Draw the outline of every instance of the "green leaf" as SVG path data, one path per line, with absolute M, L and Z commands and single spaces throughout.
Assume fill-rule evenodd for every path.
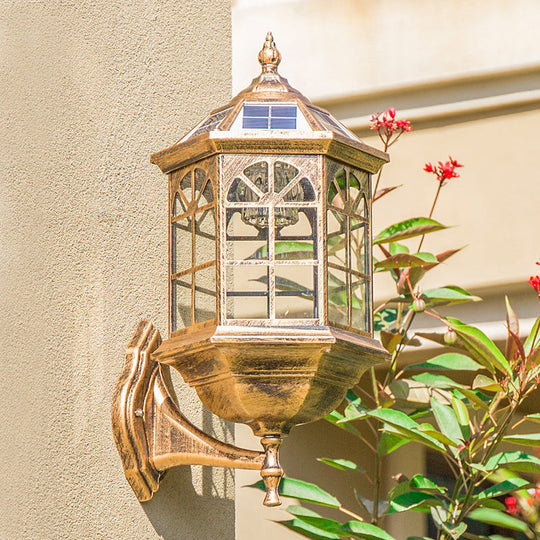
M 540 317 L 538 317 L 533 325 L 531 331 L 524 344 L 524 349 L 527 357 L 535 347 L 538 346 L 540 339 Z
M 423 217 L 415 217 L 392 225 L 385 229 L 374 238 L 373 245 L 392 242 L 426 234 L 427 234 L 448 228 L 447 227 L 432 219 Z
M 465 325 L 459 322 L 449 318 L 447 321 L 449 326 L 456 332 L 462 343 L 471 354 L 475 360 L 485 366 L 492 373 L 497 369 L 506 374 L 512 374 L 509 365 L 504 356 L 494 343 L 480 330 L 471 326 Z
M 495 498 L 503 495 L 523 488 L 530 485 L 529 481 L 519 478 L 511 478 L 498 483 L 488 488 L 477 494 L 477 499 Z
M 275 241 L 275 258 L 278 260 L 288 260 L 311 259 L 313 258 L 313 244 L 308 242 L 282 241 Z M 268 259 L 268 253 L 267 246 L 265 245 L 255 251 L 248 259 Z
M 403 244 L 400 244 L 396 242 L 393 242 L 389 244 L 389 251 L 391 255 L 394 255 L 402 253 L 406 253 L 408 254 L 410 252 L 408 247 Z
M 464 388 L 460 388 L 453 393 L 458 393 L 458 392 L 468 399 L 470 403 L 476 405 L 477 407 L 487 411 L 489 410 L 489 401 L 487 397 L 485 402 L 481 396 L 484 396 L 480 392 Z
M 340 522 L 319 516 L 306 515 L 305 513 L 299 513 L 296 517 L 305 523 L 323 532 L 340 535 L 343 535 L 342 526 Z
M 455 441 L 451 439 L 447 436 L 435 430 L 430 424 L 426 424 L 426 427 L 420 427 L 421 431 L 427 435 L 437 440 L 443 444 L 456 448 L 458 445 L 459 441 Z
M 434 387 L 439 389 L 456 388 L 460 388 L 464 387 L 464 386 L 443 375 L 434 373 L 422 373 L 411 377 L 412 380 L 419 382 L 425 385 L 430 387 Z
M 526 532 L 529 529 L 526 523 L 507 514 L 498 510 L 487 508 L 480 508 L 469 513 L 467 517 L 471 519 L 492 525 L 518 531 Z
M 281 481 L 279 489 L 279 493 L 283 496 L 297 499 L 303 501 L 324 506 L 339 508 L 341 504 L 337 499 L 330 494 L 314 484 L 299 480 L 285 477 Z M 262 480 L 249 486 L 265 490 L 264 482 Z
M 476 376 L 473 382 L 473 389 L 481 389 L 490 392 L 502 392 L 502 389 L 499 384 L 492 379 L 484 375 L 481 374 Z
M 412 440 L 419 442 L 436 450 L 445 451 L 445 447 L 438 441 L 424 434 L 418 429 L 420 425 L 411 419 L 404 413 L 398 410 L 386 409 L 376 409 L 369 412 L 368 415 L 374 417 L 394 428 L 403 436 Z
M 540 459 L 519 451 L 515 451 L 513 452 L 502 452 L 490 458 L 485 465 L 486 470 L 490 471 L 494 471 L 501 468 L 509 469 L 513 471 L 540 473 Z
M 279 523 L 284 526 L 293 531 L 307 538 L 314 540 L 339 540 L 343 537 L 332 533 L 325 532 L 321 530 L 306 523 L 299 519 L 296 519 L 288 521 L 280 521 Z
M 530 434 L 509 435 L 502 438 L 503 441 L 506 442 L 523 445 L 530 446 L 540 446 L 540 433 L 532 433 Z
M 435 357 L 422 363 L 408 366 L 404 369 L 419 369 L 442 370 L 469 371 L 477 371 L 483 367 L 469 357 L 459 353 L 446 353 Z
M 423 292 L 422 298 L 429 300 L 429 304 L 440 304 L 449 305 L 472 301 L 481 301 L 480 297 L 472 295 L 460 287 L 450 285 L 440 288 L 430 289 Z
M 525 418 L 528 420 L 536 423 L 540 423 L 540 413 L 535 413 L 533 414 L 527 415 Z
M 356 521 L 349 521 L 341 528 L 351 536 L 368 540 L 394 540 L 396 539 L 382 529 L 372 524 Z
M 383 456 L 388 455 L 402 446 L 408 443 L 409 441 L 388 432 L 383 432 L 380 437 L 377 452 L 379 456 Z
M 430 401 L 432 410 L 437 423 L 442 433 L 450 439 L 454 441 L 462 440 L 463 436 L 456 416 L 452 408 L 442 404 L 432 398 Z
M 452 407 L 456 415 L 464 440 L 468 440 L 471 434 L 469 422 L 470 420 L 467 407 L 462 400 L 458 399 L 454 396 L 452 396 Z
M 413 255 L 406 253 L 398 253 L 374 264 L 374 271 L 378 272 L 381 271 L 398 268 L 415 267 L 420 267 L 430 263 L 438 263 L 437 258 L 433 255 L 429 253 L 418 253 Z
M 430 493 L 444 493 L 447 489 L 436 484 L 432 481 L 421 474 L 417 474 L 410 480 L 409 484 L 412 490 L 417 490 L 422 491 Z
M 318 461 L 335 468 L 340 470 L 361 472 L 365 472 L 365 470 L 358 466 L 353 462 L 346 459 L 318 458 Z
M 333 424 L 338 427 L 355 435 L 359 435 L 360 431 L 355 427 L 351 424 L 348 421 L 342 414 L 335 410 L 334 410 L 325 417 L 325 420 Z
M 299 516 L 303 516 L 301 515 L 316 517 L 322 517 L 318 513 L 312 510 L 299 505 L 291 505 L 286 508 L 287 512 L 296 517 Z
M 390 507 L 387 514 L 403 512 L 409 510 L 428 512 L 430 506 L 439 506 L 443 504 L 438 498 L 433 495 L 417 491 L 412 491 L 396 496 L 390 503 Z

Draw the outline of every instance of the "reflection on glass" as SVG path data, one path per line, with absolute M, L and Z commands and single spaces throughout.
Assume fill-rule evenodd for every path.
M 277 264 L 275 268 L 276 297 L 275 306 L 275 316 L 277 319 L 306 318 L 312 318 L 315 316 L 314 311 L 314 292 L 313 288 L 314 280 L 314 267 L 310 265 L 301 265 L 287 266 Z
M 195 287 L 195 323 L 198 323 L 214 319 L 216 315 L 216 267 L 213 265 L 209 267 L 198 271 L 194 273 Z
M 327 236 L 328 262 L 331 264 L 335 264 L 343 267 L 347 267 L 346 256 L 346 243 L 347 217 L 344 215 L 329 209 L 327 212 Z
M 275 235 L 276 239 L 275 246 L 275 256 L 276 260 L 287 260 L 314 259 L 314 240 L 313 231 L 317 225 L 314 222 L 316 214 L 316 210 L 309 208 L 303 208 L 298 210 L 298 220 L 294 224 L 281 228 L 276 225 L 276 230 Z M 276 207 L 276 214 L 281 210 Z
M 192 267 L 191 248 L 191 239 L 192 235 L 191 228 L 191 217 L 172 223 L 172 272 L 173 274 L 187 270 Z
M 172 314 L 172 331 L 175 331 L 185 327 L 191 325 L 191 275 L 186 275 L 179 279 L 172 280 Z
M 227 294 L 227 318 L 243 319 L 247 318 L 262 319 L 268 318 L 268 266 L 246 265 L 227 265 L 226 270 Z
M 365 297 L 365 285 L 364 281 L 354 276 L 353 277 L 353 281 L 351 285 L 352 296 L 351 300 L 352 314 L 351 326 L 356 329 L 361 330 L 367 330 L 366 322 Z
M 346 325 L 348 324 L 348 282 L 349 276 L 346 272 L 332 268 L 328 268 L 328 305 L 329 311 L 328 315 L 331 323 Z
M 195 266 L 214 260 L 216 247 L 215 238 L 215 231 L 214 208 L 209 209 L 195 214 Z
M 365 233 L 365 223 L 350 217 L 350 267 L 352 270 L 364 273 L 365 271 L 365 249 L 364 245 Z
M 244 222 L 241 218 L 240 210 L 232 209 L 227 209 L 227 234 L 226 251 L 227 259 L 239 261 L 249 259 L 268 259 L 268 228 L 262 228 L 258 229 Z

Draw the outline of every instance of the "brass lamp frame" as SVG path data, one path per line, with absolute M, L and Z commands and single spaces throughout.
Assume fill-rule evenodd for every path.
M 369 324 L 365 331 L 328 321 L 328 285 L 323 278 L 318 301 L 323 311 L 316 321 L 302 325 L 294 319 L 289 326 L 263 322 L 233 325 L 218 309 L 215 319 L 176 330 L 170 326 L 170 338 L 164 342 L 150 321 L 141 321 L 127 349 L 125 364 L 114 394 L 112 413 L 113 431 L 128 481 L 141 502 L 150 499 L 157 490 L 164 472 L 172 466 L 193 464 L 260 470 L 266 487 L 265 506 L 280 505 L 277 489 L 283 473 L 277 458 L 282 436 L 288 434 L 292 426 L 322 418 L 337 406 L 366 369 L 387 359 L 389 355 L 373 337 Z M 199 134 L 191 132 L 177 144 L 151 156 L 151 161 L 170 177 L 169 208 L 174 206 L 174 174 L 198 163 L 209 163 L 215 180 L 234 173 L 228 169 L 231 157 L 268 156 L 311 160 L 314 173 L 326 178 L 327 158 L 368 173 L 377 173 L 389 155 L 363 143 L 342 126 L 332 131 L 320 120 L 329 115 L 291 87 L 277 72 L 280 57 L 270 33 L 259 56 L 263 73 L 226 106 L 210 114 L 224 113 L 219 127 Z M 178 370 L 186 381 L 195 387 L 201 400 L 210 410 L 226 420 L 248 424 L 261 439 L 264 452 L 242 449 L 210 437 L 188 421 L 180 411 L 169 374 L 170 365 Z M 312 131 L 229 131 L 244 103 L 295 103 Z M 326 212 L 322 212 L 326 183 L 320 182 L 318 225 L 321 231 L 326 231 Z M 224 279 L 220 256 L 207 264 L 215 265 L 219 291 Z M 223 224 L 216 218 L 215 235 L 217 246 L 225 244 Z M 319 257 L 326 262 L 327 255 L 323 232 L 317 240 Z M 224 196 L 217 188 L 216 180 L 214 208 L 218 208 Z M 368 178 L 366 193 L 367 213 L 371 212 L 371 196 Z M 190 319 L 194 322 L 193 300 Z M 372 266 L 369 252 L 366 266 Z M 168 245 L 172 259 L 172 241 Z M 372 309 L 368 298 L 366 310 Z M 359 276 L 370 280 L 368 273 Z M 192 281 L 192 300 L 195 286 Z

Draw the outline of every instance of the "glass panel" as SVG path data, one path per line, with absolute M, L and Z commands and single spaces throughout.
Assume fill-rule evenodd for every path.
M 268 318 L 268 266 L 242 265 L 227 265 L 226 271 L 227 293 L 227 318 L 242 319 L 246 318 L 261 319 Z
M 274 192 L 281 192 L 298 174 L 298 169 L 288 163 L 277 161 L 274 165 Z M 293 198 L 287 200 L 297 201 L 301 201 L 302 190 L 298 187 L 295 186 L 289 193 Z
M 345 208 L 346 193 L 347 189 L 346 173 L 344 169 L 342 169 L 336 173 L 335 177 L 332 181 L 329 186 L 328 195 L 328 204 L 340 209 Z
M 268 193 L 268 164 L 265 162 L 259 162 L 250 166 L 243 171 L 245 176 L 263 193 Z
M 205 186 L 206 176 L 206 172 L 199 168 L 194 169 L 194 199 L 197 200 L 201 191 Z
M 215 227 L 214 210 L 215 209 L 211 208 L 208 210 L 195 214 L 195 257 L 194 266 L 200 265 L 210 261 L 215 260 L 216 256 Z
M 278 117 L 276 118 L 272 117 L 270 121 L 270 129 L 296 129 L 296 118 L 282 118 Z
M 200 134 L 211 131 L 212 130 L 217 129 L 225 117 L 229 112 L 230 108 L 224 110 L 211 115 L 206 119 L 194 130 L 187 135 L 182 141 L 182 142 L 190 138 L 195 137 Z
M 246 104 L 243 108 L 244 113 L 244 117 L 269 117 L 269 106 L 265 105 L 250 105 Z
M 351 286 L 352 294 L 352 317 L 351 326 L 356 329 L 365 331 L 368 329 L 366 323 L 366 308 L 365 310 L 366 303 L 365 299 L 366 291 L 366 287 L 364 281 L 352 275 L 352 282 Z
M 195 285 L 195 323 L 198 323 L 214 319 L 216 316 L 216 267 L 214 265 L 194 273 Z
M 188 203 L 193 200 L 192 193 L 192 174 L 190 170 L 183 178 L 180 183 L 180 189 L 183 193 L 184 197 Z
M 244 116 L 242 128 L 247 129 L 268 129 L 269 119 L 266 117 L 248 117 Z
M 276 222 L 276 229 L 275 256 L 276 260 L 287 260 L 314 259 L 314 239 L 312 230 L 315 226 L 305 213 L 309 213 L 311 218 L 315 220 L 315 209 L 290 209 L 276 208 L 276 216 L 286 210 L 294 210 L 297 216 L 296 223 L 280 228 Z
M 187 211 L 187 207 L 182 198 L 180 194 L 181 193 L 176 193 L 174 200 L 173 209 L 173 216 L 181 215 Z
M 365 273 L 365 247 L 364 243 L 365 239 L 365 230 L 364 223 L 353 218 L 350 218 L 350 225 L 351 229 L 350 236 L 350 269 L 360 272 Z
M 283 197 L 283 201 L 315 201 L 315 192 L 313 187 L 311 183 L 307 178 L 303 178 L 297 185 L 286 193 Z
M 364 189 L 359 181 L 355 175 L 351 173 L 350 176 L 350 198 L 352 210 L 354 213 L 360 216 L 365 217 L 366 213 L 366 206 L 364 193 Z
M 188 269 L 192 267 L 192 239 L 191 224 L 192 218 L 190 217 L 178 221 L 172 224 L 172 273 L 174 274 Z
M 191 274 L 172 281 L 172 331 L 175 331 L 185 327 L 191 325 Z
M 344 215 L 329 209 L 327 212 L 327 230 L 328 262 L 339 265 L 340 266 L 347 267 L 346 253 L 346 243 L 347 217 Z
M 291 318 L 314 318 L 314 293 L 313 289 L 314 281 L 314 267 L 310 265 L 286 266 L 277 264 L 275 268 L 276 290 L 275 315 L 276 319 Z
M 200 198 L 199 202 L 199 206 L 203 206 L 207 204 L 212 203 L 214 200 L 213 188 L 212 183 L 208 178 L 203 188 L 203 191 Z
M 346 272 L 332 268 L 328 268 L 328 296 L 329 318 L 330 322 L 343 325 L 348 325 L 348 289 L 347 282 L 349 278 Z
M 227 260 L 235 260 L 237 261 L 249 259 L 268 259 L 268 228 L 257 228 L 246 223 L 242 218 L 239 210 L 231 209 L 227 209 L 227 235 L 226 252 Z M 254 211 L 260 210 L 255 207 Z
M 237 177 L 233 182 L 229 190 L 227 198 L 229 201 L 236 202 L 254 202 L 259 200 L 259 196 L 242 180 Z

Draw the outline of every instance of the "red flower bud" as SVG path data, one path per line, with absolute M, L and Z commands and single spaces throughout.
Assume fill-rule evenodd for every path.
M 392 119 L 394 119 L 396 115 L 396 111 L 394 107 L 390 107 L 388 110 L 388 113 Z
M 528 283 L 533 287 L 536 292 L 540 295 L 540 276 L 536 275 L 538 276 L 530 276 Z

